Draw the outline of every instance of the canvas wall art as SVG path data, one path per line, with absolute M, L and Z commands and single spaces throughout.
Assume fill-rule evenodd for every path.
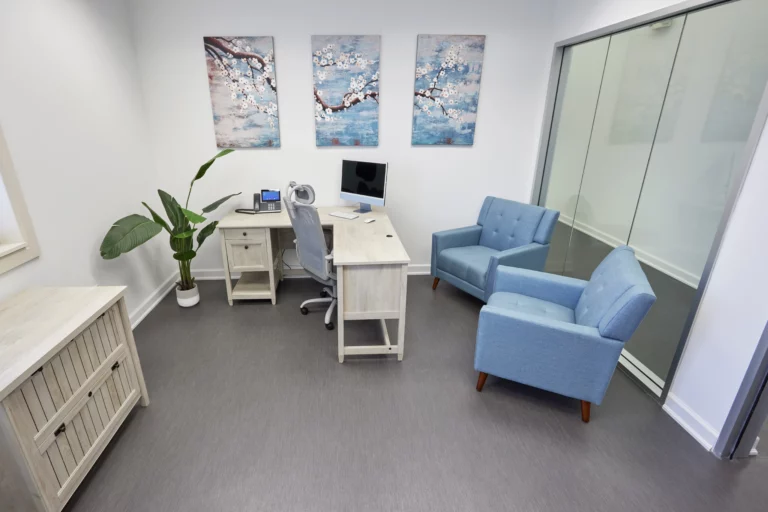
M 221 148 L 243 148 L 280 147 L 277 99 L 277 89 L 273 37 L 260 37 L 204 37 L 204 43 L 217 146 Z
M 477 115 L 485 42 L 485 36 L 447 35 L 418 35 L 414 95 L 412 145 L 473 145 Z
M 380 44 L 380 36 L 312 36 L 311 40 L 314 84 L 313 96 L 317 146 L 378 146 L 378 127 Z

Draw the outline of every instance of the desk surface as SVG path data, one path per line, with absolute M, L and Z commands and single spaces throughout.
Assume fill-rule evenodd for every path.
M 353 206 L 318 207 L 321 223 L 325 226 L 332 226 L 334 233 L 334 264 L 338 266 L 353 265 L 404 264 L 411 262 L 388 216 L 385 209 L 376 208 L 371 212 L 350 220 L 330 216 L 329 213 L 338 211 L 351 212 L 357 208 Z M 292 228 L 287 212 L 283 210 L 279 213 L 264 213 L 252 215 L 231 212 L 219 222 L 218 229 L 267 228 Z M 374 218 L 375 222 L 367 224 L 363 221 Z

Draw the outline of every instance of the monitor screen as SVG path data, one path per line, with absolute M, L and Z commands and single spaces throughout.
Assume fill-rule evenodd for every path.
M 342 169 L 341 192 L 343 192 L 376 198 L 384 200 L 386 180 L 386 164 L 378 163 L 360 162 L 343 160 Z
M 280 201 L 280 190 L 261 190 L 261 201 L 264 202 Z

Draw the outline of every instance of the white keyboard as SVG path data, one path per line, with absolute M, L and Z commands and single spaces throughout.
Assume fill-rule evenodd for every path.
M 332 216 L 349 220 L 355 219 L 356 218 L 360 216 L 358 215 L 353 213 L 343 212 L 332 212 L 328 215 Z

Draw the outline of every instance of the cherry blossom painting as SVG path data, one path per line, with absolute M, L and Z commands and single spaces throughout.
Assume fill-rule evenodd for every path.
M 221 148 L 241 148 L 280 147 L 278 119 L 277 96 L 273 40 L 271 36 L 259 37 L 203 37 L 217 146 Z
M 380 61 L 380 36 L 312 36 L 311 42 L 312 52 L 314 89 L 313 94 L 317 146 L 378 146 L 379 69 Z
M 472 145 L 474 139 L 485 43 L 485 36 L 457 35 L 419 35 L 417 41 L 417 51 L 414 94 L 412 145 Z

